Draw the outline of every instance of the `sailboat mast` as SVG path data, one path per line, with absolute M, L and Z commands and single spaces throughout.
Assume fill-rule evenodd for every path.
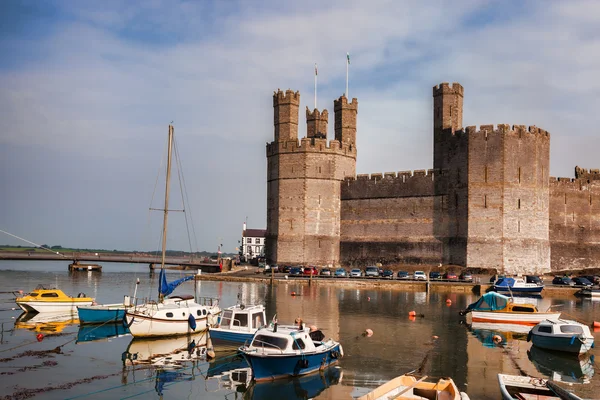
M 166 179 L 165 197 L 164 204 L 164 218 L 163 223 L 162 246 L 161 270 L 164 269 L 166 250 L 167 231 L 168 215 L 169 193 L 170 184 L 171 166 L 172 151 L 174 128 L 172 125 L 169 125 L 168 148 L 167 162 Z

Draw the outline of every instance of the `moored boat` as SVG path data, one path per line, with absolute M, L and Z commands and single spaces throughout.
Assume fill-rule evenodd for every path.
M 77 310 L 79 318 L 81 324 L 102 324 L 114 322 L 123 322 L 124 320 L 126 309 L 133 307 L 132 298 L 126 294 L 124 297 L 123 303 L 105 304 L 93 304 L 89 306 L 78 306 Z M 138 277 L 134 290 L 133 299 L 136 299 L 137 289 L 140 282 Z
M 392 399 L 396 400 L 423 399 L 435 400 L 439 399 L 456 400 L 469 400 L 467 393 L 460 392 L 453 380 L 450 378 L 444 378 L 433 381 L 426 381 L 427 376 L 419 377 L 405 374 L 397 377 L 387 382 L 368 393 L 355 400 L 385 400 Z
M 238 349 L 244 356 L 252 369 L 254 381 L 261 381 L 305 375 L 322 369 L 337 362 L 339 358 L 343 356 L 343 350 L 341 344 L 332 339 L 322 340 L 314 340 L 308 327 L 302 326 L 278 325 L 276 322 L 273 326 L 261 328 L 254 335 L 249 345 L 242 346 Z
M 560 318 L 561 312 L 540 312 L 534 304 L 524 303 L 515 303 L 512 298 L 503 295 L 495 292 L 490 292 L 485 294 L 476 302 L 471 304 L 464 310 L 459 313 L 467 316 L 467 323 L 479 322 L 519 324 L 523 325 L 534 326 L 540 322 L 547 319 L 556 319 Z
M 542 321 L 532 328 L 528 335 L 528 341 L 531 340 L 533 345 L 545 349 L 580 354 L 588 352 L 594 347 L 594 336 L 592 335 L 588 326 L 572 320 L 556 319 L 558 320 L 550 320 Z
M 550 400 L 581 400 L 581 398 L 571 393 L 544 379 L 525 376 L 520 376 L 504 374 L 498 374 L 498 379 L 503 400 L 539 399 Z
M 31 312 L 72 313 L 77 314 L 77 306 L 91 305 L 94 299 L 85 295 L 84 293 L 79 293 L 78 297 L 72 297 L 65 294 L 62 290 L 54 288 L 47 288 L 42 285 L 38 285 L 32 292 L 16 298 L 15 300 L 18 306 L 25 312 Z
M 222 314 L 219 318 L 216 324 L 209 327 L 210 336 L 215 344 L 222 342 L 244 343 L 252 338 L 257 330 L 265 325 L 266 318 L 264 305 L 245 306 L 240 303 L 222 310 Z
M 585 297 L 590 297 L 596 299 L 600 299 L 600 288 L 596 287 L 591 287 L 589 288 L 585 288 L 580 290 L 577 294 L 578 294 Z
M 524 293 L 537 294 L 541 293 L 544 288 L 544 284 L 530 283 L 526 282 L 523 278 L 517 278 L 505 277 L 497 280 L 494 285 L 494 290 L 498 292 L 517 293 Z

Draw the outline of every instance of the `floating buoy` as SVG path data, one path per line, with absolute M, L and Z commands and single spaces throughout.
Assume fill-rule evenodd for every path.
M 494 335 L 493 338 L 492 337 L 494 343 L 498 344 L 502 342 L 502 337 L 499 335 Z
M 451 305 L 452 303 L 453 302 L 449 299 L 447 299 L 446 302 L 447 305 Z
M 432 337 L 433 340 L 437 340 L 439 337 L 440 336 L 434 335 Z
M 43 340 L 44 336 L 44 335 L 40 333 L 39 332 L 36 336 L 38 342 L 41 342 Z
M 373 335 L 373 331 L 371 329 L 367 328 L 363 334 L 363 336 L 370 337 Z
M 414 315 L 410 315 L 409 318 L 410 321 L 413 322 L 416 320 L 416 316 Z
M 600 322 L 594 321 L 593 326 L 596 328 L 600 328 Z
M 370 301 L 370 297 L 367 297 L 367 301 Z
M 415 317 L 416 316 L 416 312 L 414 311 L 410 311 L 409 314 L 409 316 L 411 316 Z

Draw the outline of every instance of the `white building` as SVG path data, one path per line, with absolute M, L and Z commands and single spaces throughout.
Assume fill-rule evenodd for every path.
M 247 229 L 245 222 L 243 226 L 241 248 L 242 258 L 247 261 L 250 261 L 252 258 L 264 256 L 266 229 Z

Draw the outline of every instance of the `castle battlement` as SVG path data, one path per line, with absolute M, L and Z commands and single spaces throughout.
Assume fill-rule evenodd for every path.
M 433 87 L 433 97 L 444 94 L 457 94 L 464 97 L 464 90 L 463 86 L 456 82 L 450 84 L 445 82 L 440 84 Z
M 306 137 L 299 140 L 267 143 L 267 156 L 270 156 L 278 154 L 283 154 L 309 152 L 318 152 L 326 154 L 333 154 L 350 156 L 356 158 L 356 147 L 350 144 L 345 143 L 341 143 L 337 140 L 331 140 L 329 141 L 325 138 L 306 138 Z
M 357 111 L 358 106 L 358 102 L 357 98 L 353 98 L 351 102 L 349 103 L 347 98 L 345 95 L 341 95 L 339 99 L 334 100 L 334 110 L 341 109 L 341 108 L 352 109 L 356 109 Z
M 581 190 L 587 189 L 589 187 L 600 188 L 600 180 L 588 180 L 584 178 L 577 178 L 555 177 L 549 177 L 549 185 L 553 187 L 562 187 Z
M 306 109 L 306 116 L 307 120 L 316 120 L 323 119 L 328 120 L 328 112 L 325 108 L 321 113 L 318 109 L 315 108 L 312 112 L 307 106 Z
M 288 88 L 285 92 L 280 89 L 276 90 L 278 91 L 274 91 L 273 98 L 273 105 L 275 106 L 279 104 L 292 104 L 299 105 L 300 99 L 300 92 L 298 91 L 295 92 Z
M 460 138 L 471 135 L 487 135 L 496 134 L 516 136 L 523 138 L 526 134 L 544 136 L 549 138 L 551 134 L 547 131 L 534 125 L 532 126 L 520 125 L 500 124 L 495 125 L 489 124 L 490 125 L 468 126 L 459 130 L 454 131 L 447 129 L 442 130 L 443 136 L 450 137 L 454 136 Z
M 414 178 L 419 179 L 425 178 L 428 180 L 434 180 L 436 175 L 443 175 L 444 171 L 437 169 L 429 169 L 425 170 L 404 171 L 394 172 L 375 173 L 367 174 L 357 174 L 355 177 L 349 176 L 343 179 L 348 182 L 359 181 L 370 181 L 374 183 L 384 181 L 388 182 L 393 181 L 397 181 L 400 183 L 405 183 Z
M 579 179 L 598 180 L 600 180 L 600 170 L 598 169 L 585 169 L 578 166 L 576 166 L 575 169 L 575 177 Z
M 431 169 L 426 170 L 422 170 L 391 172 L 364 174 L 358 174 L 354 177 L 346 177 L 342 185 L 342 200 L 373 198 L 410 197 L 431 196 L 435 194 L 435 181 L 436 177 L 441 177 L 446 178 L 442 170 Z

